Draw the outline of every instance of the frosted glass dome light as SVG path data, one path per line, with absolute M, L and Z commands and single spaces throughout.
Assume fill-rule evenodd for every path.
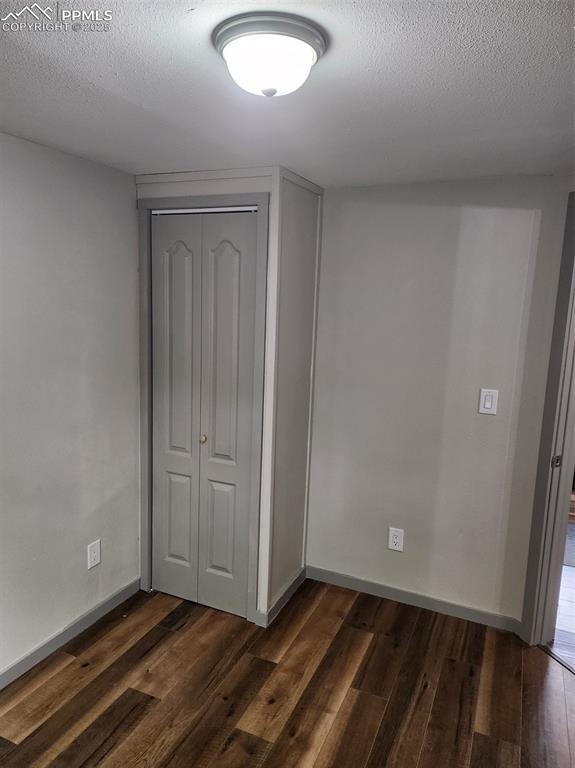
M 288 94 L 298 89 L 306 80 L 318 57 L 312 47 L 299 39 L 283 35 L 273 34 L 258 34 L 237 38 L 224 47 L 222 54 L 232 78 L 244 90 L 257 95 L 271 96 Z
M 269 97 L 285 95 L 298 89 L 306 81 L 313 66 L 326 49 L 326 39 L 322 31 L 310 22 L 302 18 L 281 14 L 255 13 L 238 16 L 221 23 L 214 32 L 213 42 L 224 59 L 233 79 L 241 88 L 250 93 Z

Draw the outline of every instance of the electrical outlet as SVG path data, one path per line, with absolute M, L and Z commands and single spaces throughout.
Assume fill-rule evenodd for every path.
M 87 550 L 87 568 L 90 569 L 100 564 L 101 560 L 101 540 L 99 539 L 88 545 Z
M 404 529 L 389 527 L 388 543 L 388 547 L 390 550 L 402 552 L 404 548 Z

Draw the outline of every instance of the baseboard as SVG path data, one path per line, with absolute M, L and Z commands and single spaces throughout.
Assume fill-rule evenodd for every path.
M 509 631 L 521 636 L 522 626 L 520 621 L 511 617 L 491 613 L 424 595 L 392 587 L 379 583 L 307 565 L 306 572 L 307 578 L 359 591 L 439 613 L 489 626 L 498 629 Z
M 136 579 L 82 615 L 70 624 L 0 673 L 0 690 L 25 673 L 63 645 L 93 624 L 107 613 L 140 590 L 140 580 Z
M 276 598 L 268 612 L 257 611 L 254 617 L 254 621 L 258 626 L 269 627 L 299 587 L 305 580 L 307 576 L 305 568 L 302 568 L 294 578 L 288 582 L 288 584 L 278 592 Z

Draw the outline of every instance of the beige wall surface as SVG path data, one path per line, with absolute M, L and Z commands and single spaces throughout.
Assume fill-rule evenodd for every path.
M 130 176 L 11 136 L 0 136 L 0 672 L 139 576 L 139 504 L 138 433 L 139 428 L 137 239 L 134 179 Z M 102 541 L 102 564 L 88 572 L 86 565 L 86 545 L 99 537 Z
M 315 300 L 318 235 L 319 195 L 284 178 L 281 183 L 281 221 L 277 373 L 272 558 L 270 600 L 272 606 L 280 597 L 302 570 L 308 464 L 308 442 Z
M 336 190 L 326 192 L 321 264 L 307 553 L 307 564 L 516 619 L 521 616 L 538 448 L 568 189 L 567 178 L 531 178 Z M 498 415 L 481 415 L 477 412 L 480 387 L 500 389 Z M 387 549 L 387 526 L 405 528 L 405 551 L 398 554 Z

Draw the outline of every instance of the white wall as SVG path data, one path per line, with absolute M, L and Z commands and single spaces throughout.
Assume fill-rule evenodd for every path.
M 533 491 L 568 188 L 567 179 L 542 178 L 384 187 L 326 192 L 320 288 L 307 559 L 311 565 L 501 615 L 521 618 Z M 477 415 L 478 395 L 481 386 L 500 389 L 498 416 Z M 387 530 L 389 525 L 405 528 L 405 551 L 401 554 L 387 550 Z
M 319 195 L 314 191 L 303 187 L 287 178 L 282 178 L 280 192 L 280 244 L 275 432 L 275 448 L 273 498 L 273 529 L 271 567 L 270 605 L 274 605 L 302 570 L 308 464 L 308 442 L 318 240 Z
M 94 606 L 139 577 L 138 402 L 137 239 L 134 180 L 131 176 L 6 135 L 0 137 L 0 671 L 12 664 Z M 86 544 L 97 538 L 102 538 L 102 565 L 86 571 Z

